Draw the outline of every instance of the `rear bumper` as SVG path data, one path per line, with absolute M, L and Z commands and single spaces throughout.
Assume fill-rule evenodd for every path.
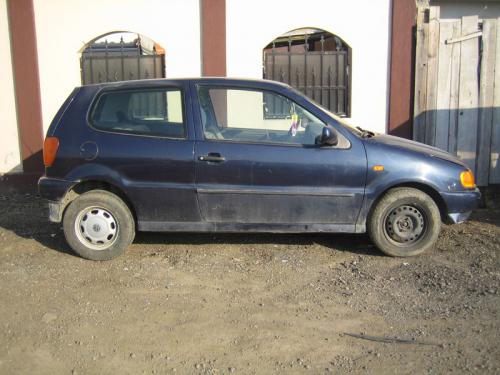
M 61 222 L 64 209 L 66 204 L 63 198 L 65 197 L 67 192 L 76 184 L 76 182 L 46 177 L 41 177 L 38 182 L 38 191 L 41 196 L 49 201 L 49 220 L 52 222 Z
M 441 193 L 446 205 L 447 209 L 447 214 L 449 222 L 454 224 L 459 223 L 466 221 L 474 209 L 475 209 L 480 205 L 481 194 L 478 188 L 470 191 L 453 193 Z
M 47 177 L 41 177 L 38 182 L 38 189 L 40 196 L 48 200 L 53 201 L 58 201 L 62 199 L 65 195 L 67 191 L 71 189 L 77 182 Z
M 49 208 L 49 220 L 52 222 L 58 223 L 62 221 L 62 215 L 64 210 L 64 206 L 61 201 L 58 201 L 54 202 L 49 202 L 48 206 Z

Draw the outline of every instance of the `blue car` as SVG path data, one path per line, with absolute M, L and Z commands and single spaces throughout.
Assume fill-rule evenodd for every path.
M 45 175 L 39 180 L 39 193 L 49 201 L 50 221 L 62 223 L 67 242 L 76 253 L 87 259 L 106 260 L 121 255 L 133 241 L 136 231 L 235 232 L 327 232 L 368 233 L 377 247 L 390 256 L 413 256 L 432 248 L 438 238 L 441 222 L 457 223 L 465 221 L 481 199 L 472 173 L 464 163 L 446 152 L 418 143 L 353 127 L 289 86 L 272 81 L 213 78 L 129 81 L 77 87 L 62 106 L 49 127 L 44 144 Z

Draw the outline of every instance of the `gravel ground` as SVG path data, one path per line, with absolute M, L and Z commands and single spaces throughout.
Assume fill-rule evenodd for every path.
M 347 373 L 376 374 L 469 373 L 500 374 L 499 321 L 500 299 L 500 210 L 478 210 L 469 223 L 444 227 L 437 246 L 432 252 L 412 259 L 399 259 L 382 256 L 363 235 L 160 234 L 142 233 L 124 256 L 109 262 L 90 262 L 74 256 L 66 245 L 60 226 L 48 223 L 45 203 L 33 194 L 0 195 L 0 373 L 74 374 L 93 373 L 106 374 L 179 373 L 221 374 L 232 373 Z

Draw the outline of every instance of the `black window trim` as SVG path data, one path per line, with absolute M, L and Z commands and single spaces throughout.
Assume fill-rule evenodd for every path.
M 182 86 L 172 85 L 149 87 L 145 86 L 133 87 L 117 87 L 109 88 L 105 87 L 99 90 L 93 98 L 88 110 L 86 118 L 87 124 L 92 130 L 100 132 L 132 136 L 145 137 L 160 138 L 172 140 L 186 140 L 189 138 L 189 134 L 187 121 L 186 102 L 186 89 Z M 123 92 L 144 92 L 147 91 L 181 91 L 181 100 L 183 120 L 183 137 L 172 137 L 161 135 L 153 135 L 144 133 L 131 132 L 116 130 L 106 130 L 95 126 L 93 122 L 93 115 L 98 104 L 102 96 L 110 93 Z

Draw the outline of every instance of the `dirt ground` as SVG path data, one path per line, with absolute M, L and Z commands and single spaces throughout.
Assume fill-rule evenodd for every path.
M 419 374 L 500 373 L 499 321 L 500 299 L 500 210 L 478 210 L 469 223 L 445 227 L 436 248 L 430 253 L 412 259 L 399 259 L 382 256 L 364 235 L 286 235 L 139 234 L 135 242 L 124 256 L 109 262 L 86 261 L 73 255 L 66 244 L 60 226 L 48 223 L 45 203 L 34 195 L 8 194 L 0 197 L 0 374 L 128 374 L 199 373 L 203 374 L 250 373 L 304 373 Z M 391 342 L 371 341 L 347 334 L 364 335 L 389 338 Z

